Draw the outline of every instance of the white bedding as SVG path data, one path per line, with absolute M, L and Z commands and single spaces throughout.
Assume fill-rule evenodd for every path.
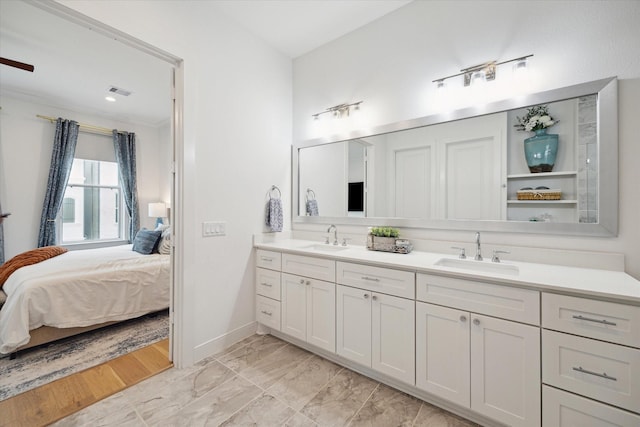
M 88 326 L 105 322 L 126 320 L 169 307 L 169 281 L 170 273 L 169 256 L 157 254 L 145 255 L 132 251 L 132 244 L 106 248 L 71 251 L 33 265 L 20 268 L 11 275 L 2 288 L 8 296 L 5 304 L 0 311 L 0 353 L 10 353 L 30 340 L 29 331 L 44 326 L 63 328 Z

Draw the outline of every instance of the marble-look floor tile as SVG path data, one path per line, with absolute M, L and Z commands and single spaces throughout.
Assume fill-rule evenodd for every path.
M 343 368 L 323 358 L 313 355 L 288 372 L 267 390 L 288 404 L 289 406 L 298 411 L 307 403 Z
M 287 343 L 269 335 L 265 335 L 233 351 L 223 353 L 216 359 L 235 372 L 239 372 L 253 365 L 269 355 L 288 345 Z
M 110 426 L 145 427 L 146 425 L 126 399 L 121 392 L 98 402 L 51 425 L 57 427 L 94 426 L 99 426 L 103 427 Z
M 286 374 L 294 369 L 306 359 L 312 357 L 312 353 L 298 347 L 291 345 L 287 345 L 255 362 L 253 365 L 239 371 L 240 375 L 262 388 L 266 389 L 277 381 Z
M 220 426 L 253 426 L 257 427 L 262 426 L 267 427 L 280 426 L 295 414 L 294 410 L 281 401 L 277 399 L 272 395 L 264 392 L 261 396 L 251 402 L 222 424 Z
M 283 427 L 314 427 L 319 426 L 315 422 L 298 412 L 296 412 L 292 417 L 283 424 Z
M 425 402 L 424 401 L 414 422 L 414 426 L 419 427 L 479 427 L 479 425 L 439 408 Z
M 189 427 L 208 426 L 218 426 L 262 393 L 260 389 L 237 375 L 231 380 L 214 389 L 170 416 L 162 420 L 150 424 L 161 426 L 183 426 L 188 423 Z
M 422 405 L 422 401 L 385 385 L 380 384 L 371 396 L 350 422 L 349 426 L 402 426 L 411 427 L 419 412 Z
M 346 369 L 341 371 L 308 403 L 303 408 L 300 412 L 317 423 L 322 426 L 337 426 L 346 425 L 353 416 L 362 406 L 377 386 L 377 382 L 352 371 Z

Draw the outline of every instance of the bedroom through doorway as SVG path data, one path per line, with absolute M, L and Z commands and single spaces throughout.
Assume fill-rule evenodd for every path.
M 169 362 L 174 360 L 175 333 L 174 328 L 176 283 L 175 263 L 177 251 L 176 231 L 179 227 L 181 214 L 179 184 L 175 171 L 176 157 L 181 155 L 181 121 L 175 119 L 182 116 L 182 61 L 174 56 L 55 2 L 9 2 L 2 6 L 2 24 L 3 56 L 19 52 L 20 59 L 33 64 L 36 70 L 34 74 L 2 66 L 3 77 L 0 86 L 2 101 L 3 127 L 39 126 L 52 135 L 55 127 L 36 117 L 40 115 L 65 118 L 100 127 L 136 133 L 138 158 L 138 194 L 141 228 L 155 229 L 157 218 L 151 216 L 151 205 L 162 201 L 168 210 L 163 224 L 170 226 L 171 251 L 170 256 L 169 304 L 167 309 L 152 316 L 145 316 L 87 333 L 84 338 L 109 341 L 117 329 L 151 319 L 156 328 L 167 328 Z M 34 247 L 44 190 L 39 188 L 31 194 L 14 185 L 10 188 L 8 177 L 13 173 L 3 164 L 0 180 L 0 192 L 4 210 L 14 213 L 4 224 L 6 260 Z M 15 163 L 16 154 L 8 143 L 15 136 L 4 132 L 0 141 L 0 161 Z M 38 148 L 47 154 L 37 154 L 23 147 L 19 155 L 24 157 L 13 166 L 18 169 L 21 163 L 38 164 L 27 156 L 37 155 L 49 162 L 50 144 Z M 84 152 L 99 158 L 101 152 L 109 149 L 111 139 L 100 137 L 93 150 L 85 144 Z M 89 247 L 103 246 L 98 243 L 90 245 L 75 244 L 70 250 L 81 250 L 80 246 Z M 46 179 L 46 171 L 33 174 Z M 100 92 L 92 91 L 96 84 L 100 87 Z M 111 96 L 115 102 L 104 99 Z

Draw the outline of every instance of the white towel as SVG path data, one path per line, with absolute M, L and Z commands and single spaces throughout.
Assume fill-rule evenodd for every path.
M 306 211 L 308 216 L 319 216 L 317 200 L 313 199 L 310 200 L 307 200 L 306 205 Z
M 281 199 L 270 198 L 269 202 L 266 204 L 265 215 L 265 222 L 272 232 L 281 232 L 283 228 L 283 216 L 282 203 Z

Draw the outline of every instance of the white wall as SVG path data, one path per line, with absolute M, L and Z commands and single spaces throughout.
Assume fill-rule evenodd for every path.
M 36 117 L 37 114 L 53 117 L 60 117 L 98 126 L 136 132 L 137 163 L 140 212 L 141 227 L 154 228 L 155 219 L 147 217 L 147 203 L 161 200 L 168 191 L 168 165 L 162 157 L 168 155 L 170 148 L 169 141 L 166 135 L 167 130 L 119 122 L 82 113 L 4 96 L 0 113 L 0 197 L 4 211 L 11 212 L 11 216 L 4 222 L 5 256 L 7 260 L 17 254 L 36 247 L 41 214 L 50 165 L 55 126 L 48 121 Z M 112 137 L 87 134 L 82 131 L 79 135 L 79 144 L 86 140 L 93 144 L 104 144 L 101 149 L 113 151 Z
M 640 180 L 640 169 L 636 164 L 640 156 L 635 115 L 640 109 L 640 17 L 640 1 L 416 1 L 364 27 L 294 60 L 294 113 L 293 130 L 294 142 L 322 136 L 310 115 L 333 105 L 362 100 L 359 123 L 344 121 L 345 130 L 378 126 L 445 111 L 444 100 L 437 98 L 432 80 L 457 73 L 460 69 L 491 60 L 501 61 L 531 54 L 531 76 L 527 86 L 512 86 L 495 81 L 494 92 L 485 95 L 470 94 L 451 100 L 447 107 L 476 106 L 481 100 L 492 101 L 526 91 L 537 92 L 613 76 L 619 77 L 619 134 L 620 168 L 619 237 L 596 238 L 495 233 L 487 233 L 483 241 L 500 245 L 524 245 L 544 248 L 577 249 L 596 252 L 616 252 L 625 254 L 627 272 L 640 280 L 640 229 L 638 225 L 640 201 L 637 185 Z M 470 232 L 449 232 L 432 230 L 427 234 L 432 239 L 472 241 L 473 237 Z
M 291 85 L 291 60 L 267 45 L 218 12 L 214 2 L 190 1 L 113 1 L 105 2 L 65 0 L 61 3 L 184 59 L 184 164 L 177 166 L 184 169 L 183 236 L 186 246 L 180 249 L 185 261 L 183 276 L 178 279 L 184 296 L 182 311 L 184 318 L 180 339 L 185 344 L 180 363 L 187 365 L 216 351 L 224 343 L 226 335 L 246 330 L 254 324 L 254 264 L 251 235 L 264 230 L 264 205 L 268 189 L 274 184 L 281 188 L 285 210 L 285 228 L 289 228 L 290 206 Z M 202 221 L 219 220 L 227 222 L 227 236 L 215 238 L 201 238 Z

